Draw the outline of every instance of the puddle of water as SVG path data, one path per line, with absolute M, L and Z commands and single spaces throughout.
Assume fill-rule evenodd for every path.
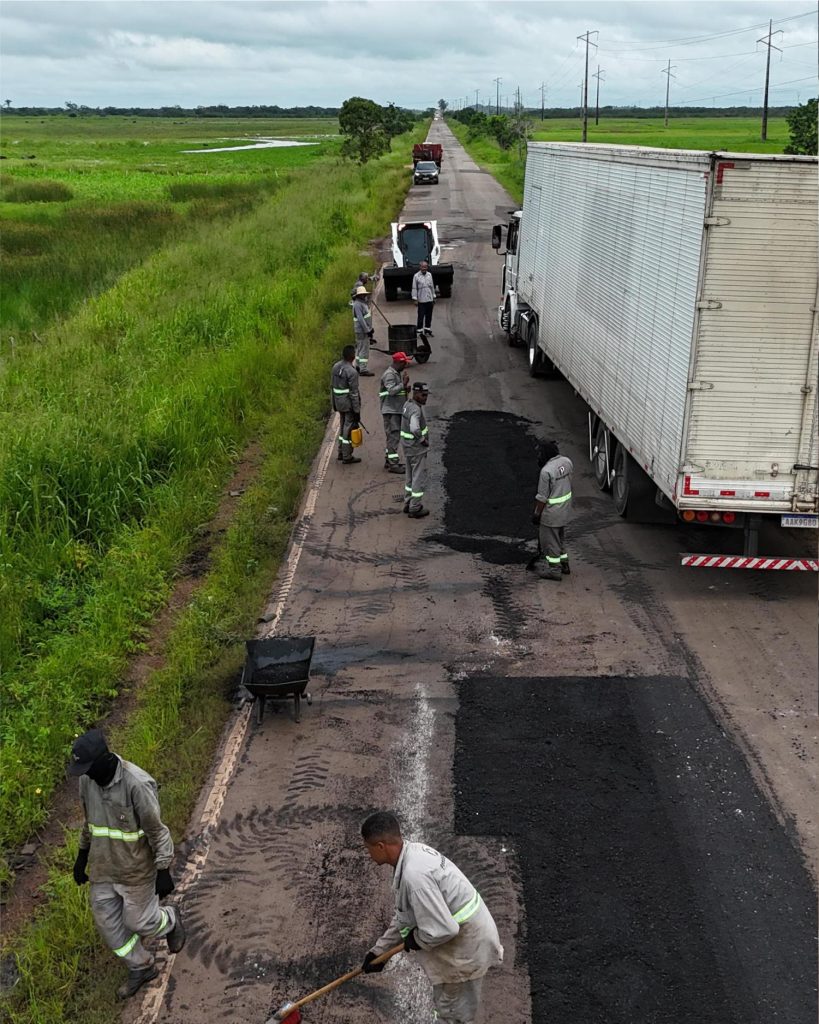
M 277 148 L 310 146 L 319 145 L 315 142 L 306 142 L 282 139 L 260 138 L 257 142 L 242 145 L 213 148 L 206 148 L 181 151 L 186 154 L 205 153 L 216 153 L 271 148 Z

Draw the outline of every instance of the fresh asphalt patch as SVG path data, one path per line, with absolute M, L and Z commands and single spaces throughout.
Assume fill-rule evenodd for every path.
M 539 472 L 537 458 L 539 438 L 533 432 L 534 425 L 530 421 L 504 413 L 485 411 L 459 412 L 450 418 L 445 440 L 443 458 L 446 500 L 443 533 L 425 537 L 425 541 L 438 543 L 457 551 L 473 553 L 493 564 L 523 564 L 531 558 L 536 533 L 530 522 Z
M 460 683 L 455 755 L 456 831 L 471 835 L 496 835 L 513 839 L 521 867 L 527 926 L 525 941 L 535 1024 L 813 1024 L 817 1017 L 816 895 L 799 855 L 756 786 L 741 753 L 725 735 L 689 682 L 678 678 L 497 678 L 481 676 Z

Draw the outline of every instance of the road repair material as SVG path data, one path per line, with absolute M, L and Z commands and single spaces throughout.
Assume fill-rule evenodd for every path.
M 280 1022 L 284 1024 L 298 1024 L 301 1019 L 300 1008 L 305 1005 L 325 995 L 339 987 L 346 982 L 362 974 L 363 968 L 359 966 L 295 1002 L 287 1002 L 267 1020 L 266 1024 L 276 1024 Z M 373 959 L 372 963 L 376 965 L 385 963 L 391 958 L 404 950 L 404 944 L 400 943 Z

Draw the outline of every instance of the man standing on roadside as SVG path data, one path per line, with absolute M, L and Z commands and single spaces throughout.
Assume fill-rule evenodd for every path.
M 571 513 L 573 464 L 567 457 L 560 455 L 556 441 L 549 441 L 541 446 L 539 461 L 541 467 L 532 522 L 539 527 L 539 541 L 541 557 L 536 564 L 537 575 L 542 579 L 558 581 L 570 573 L 569 559 L 565 547 L 564 532 Z
M 340 416 L 338 443 L 338 460 L 346 464 L 360 463 L 360 458 L 354 456 L 350 432 L 359 421 L 360 409 L 359 375 L 353 365 L 356 354 L 356 347 L 352 345 L 344 346 L 341 359 L 333 365 L 331 377 L 331 393 L 332 407 Z
M 356 362 L 356 367 L 361 376 L 375 376 L 368 368 L 370 342 L 374 334 L 371 313 L 369 307 L 369 291 L 362 285 L 357 287 L 352 308 L 355 340 Z
M 431 327 L 432 313 L 436 295 L 434 280 L 429 270 L 427 261 L 421 261 L 419 270 L 413 277 L 411 289 L 411 297 L 417 304 L 417 333 L 434 337 Z
M 381 811 L 370 815 L 362 825 L 361 832 L 369 857 L 378 865 L 389 864 L 393 869 L 392 886 L 396 910 L 389 927 L 366 955 L 362 967 L 364 973 L 380 972 L 385 964 L 372 965 L 373 960 L 403 940 L 405 950 L 416 955 L 432 984 L 436 1019 L 441 1024 L 473 1024 L 477 1020 L 484 974 L 503 960 L 503 951 L 495 922 L 475 888 L 457 867 L 438 851 L 421 843 L 404 841 L 398 820 L 392 812 Z
M 412 385 L 412 398 L 404 404 L 401 421 L 401 439 L 404 450 L 406 467 L 405 496 L 404 512 L 414 519 L 419 519 L 429 515 L 429 510 L 422 505 L 425 490 L 427 474 L 426 462 L 429 448 L 428 431 L 424 411 L 429 391 L 428 384 L 421 382 L 417 382 Z
M 392 365 L 387 368 L 381 378 L 381 386 L 379 394 L 386 438 L 385 459 L 385 469 L 392 473 L 399 474 L 405 473 L 405 467 L 399 463 L 398 447 L 401 436 L 402 411 L 406 402 L 409 377 L 406 367 L 410 361 L 404 352 L 395 352 L 392 357 Z
M 175 889 L 169 870 L 174 851 L 171 835 L 161 818 L 156 781 L 142 769 L 109 751 L 103 732 L 95 728 L 79 737 L 73 744 L 69 774 L 79 777 L 79 793 L 85 818 L 72 875 L 78 886 L 90 881 L 90 905 L 98 931 L 108 946 L 128 967 L 127 979 L 116 993 L 121 1000 L 130 997 L 158 974 L 152 955 L 142 946 L 141 938 L 166 937 L 169 951 L 177 954 L 184 946 L 186 936 L 178 906 L 160 906 L 160 901 Z
M 352 306 L 352 301 L 354 300 L 358 287 L 362 286 L 366 288 L 371 278 L 370 274 L 366 271 L 362 271 L 351 289 L 350 296 L 350 303 Z M 372 278 L 374 285 L 378 280 L 378 274 L 375 274 Z

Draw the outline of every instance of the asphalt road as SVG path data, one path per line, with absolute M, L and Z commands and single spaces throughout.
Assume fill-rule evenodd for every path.
M 184 898 L 191 940 L 176 961 L 159 1012 L 131 1007 L 126 1019 L 177 1024 L 263 1022 L 271 1010 L 356 965 L 390 916 L 389 878 L 365 858 L 357 827 L 368 810 L 395 807 L 409 833 L 441 848 L 472 877 L 499 924 L 507 958 L 486 984 L 483 1020 L 547 1021 L 544 991 L 559 981 L 561 1020 L 665 1021 L 650 999 L 621 1016 L 605 1008 L 628 1006 L 637 956 L 645 976 L 679 994 L 677 1024 L 713 1020 L 714 1006 L 733 1006 L 746 978 L 782 973 L 799 992 L 787 1021 L 801 1022 L 810 985 L 793 965 L 816 954 L 802 945 L 814 896 L 801 856 L 816 859 L 817 835 L 816 579 L 792 574 L 694 571 L 678 567 L 679 550 L 700 550 L 710 537 L 687 537 L 680 527 L 626 525 L 596 488 L 588 463 L 584 406 L 565 381 L 530 379 L 523 350 L 509 349 L 495 321 L 502 263 L 489 246 L 490 230 L 513 206 L 505 192 L 470 160 L 443 123 L 430 130 L 446 151 L 440 186 L 411 188 L 404 218 L 435 218 L 455 275 L 452 299 L 436 302 L 432 360 L 411 373 L 430 384 L 430 518 L 414 522 L 402 514 L 403 478 L 384 473 L 377 377 L 362 381 L 367 437 L 360 466 L 328 465 L 277 632 L 317 636 L 311 705 L 296 726 L 286 708 L 250 725 L 199 880 Z M 573 574 L 557 585 L 538 581 L 524 569 L 536 475 L 534 438 L 555 437 L 575 463 L 575 515 L 568 532 Z M 356 1020 L 426 1022 L 431 1018 L 427 984 L 412 963 L 403 962 L 379 976 L 356 981 L 304 1011 L 310 1024 Z M 637 900 L 627 927 L 610 918 L 601 932 L 591 893 L 610 863 L 598 838 L 617 814 L 620 765 L 644 780 L 630 789 L 627 822 L 637 833 L 630 851 L 634 875 L 650 878 L 652 900 Z M 578 848 L 586 858 L 552 861 L 547 843 L 534 867 L 524 814 L 540 836 L 565 793 L 593 792 L 609 779 L 613 802 L 585 803 Z M 589 733 L 592 712 L 606 729 L 606 708 L 621 723 L 622 700 L 630 700 L 630 718 L 605 758 L 610 774 L 590 770 L 600 751 L 591 740 L 582 745 L 584 790 L 531 748 Z M 471 682 L 492 685 L 499 733 L 487 725 L 485 749 L 471 719 L 461 732 L 458 696 Z M 724 983 L 703 985 L 668 966 L 673 937 L 688 946 L 694 971 L 720 970 Z M 774 914 L 770 942 L 745 926 L 753 913 L 765 915 L 786 898 L 797 923 L 790 929 Z M 589 1004 L 587 979 L 559 944 L 576 940 L 589 972 L 596 965 L 602 1002 Z M 763 900 L 751 907 L 736 894 L 744 866 L 749 880 L 770 879 Z M 513 761 L 518 718 L 525 772 L 498 777 L 498 757 Z M 557 679 L 563 690 L 554 736 L 541 704 Z M 685 733 L 673 750 L 646 741 L 649 724 Z M 411 303 L 385 303 L 376 299 L 394 323 L 414 322 Z M 653 942 L 641 926 L 658 903 L 670 907 Z M 680 879 L 697 895 L 689 921 L 679 890 Z M 573 701 L 566 693 L 573 678 L 592 699 Z M 532 720 L 519 697 L 522 680 L 531 686 Z M 693 772 L 699 784 L 669 783 L 678 772 Z M 376 351 L 370 364 L 379 376 L 389 357 Z M 742 1024 L 770 1019 L 763 1003 Z M 667 726 L 660 725 L 659 703 L 667 697 Z M 642 703 L 624 695 L 630 686 L 642 694 Z

